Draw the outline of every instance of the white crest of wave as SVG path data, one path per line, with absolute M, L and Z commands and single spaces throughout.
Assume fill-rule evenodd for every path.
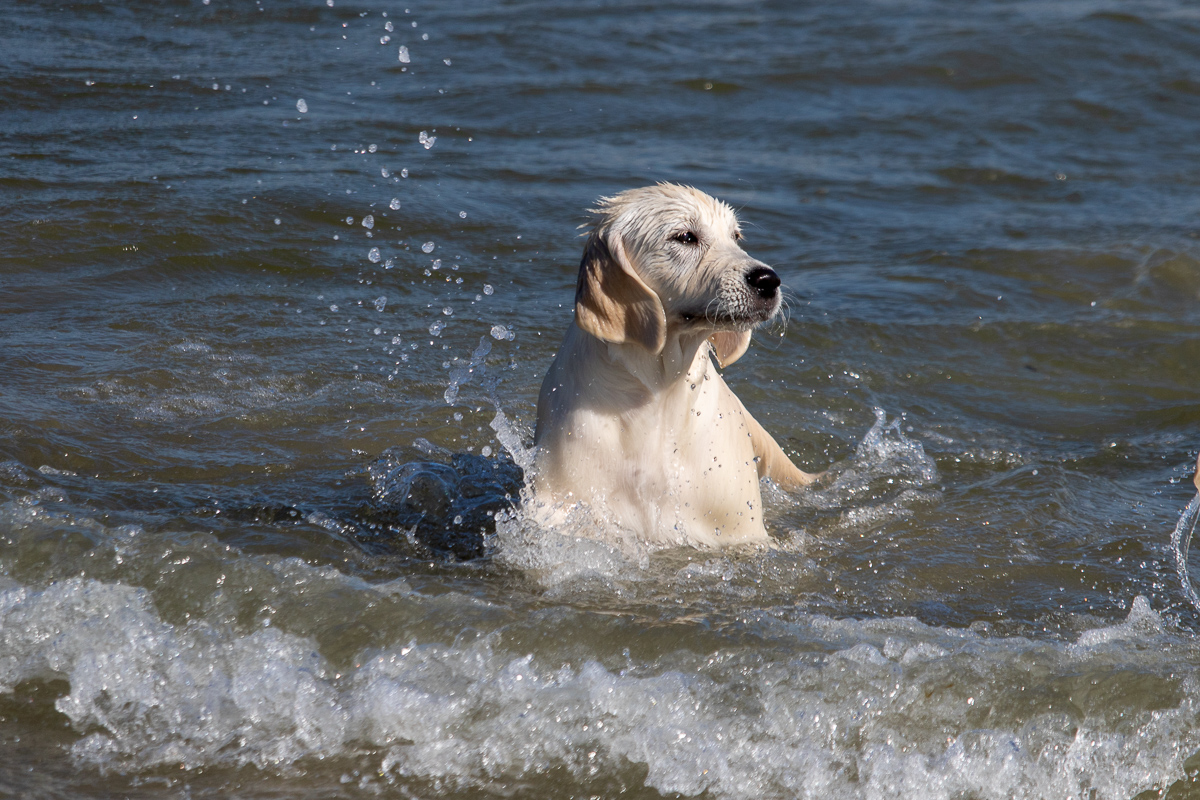
M 81 735 L 71 752 L 83 762 L 121 769 L 244 763 L 284 771 L 301 759 L 377 754 L 381 782 L 416 777 L 450 789 L 479 788 L 564 770 L 581 782 L 629 764 L 644 765 L 646 784 L 659 792 L 734 798 L 789 797 L 987 798 L 1048 797 L 1125 798 L 1182 776 L 1182 761 L 1200 746 L 1195 724 L 1200 688 L 1193 677 L 1179 681 L 1175 704 L 1109 707 L 1079 699 L 1043 710 L 1013 687 L 1046 692 L 1046 674 L 1087 689 L 1123 670 L 1166 675 L 1186 670 L 1194 652 L 1182 652 L 1143 599 L 1136 601 L 1127 621 L 1085 633 L 1074 645 L 985 636 L 970 631 L 932 628 L 910 619 L 858 621 L 758 612 L 771 641 L 792 641 L 793 656 L 763 660 L 752 652 L 679 653 L 648 663 L 620 665 L 507 651 L 503 631 L 444 643 L 416 641 L 362 653 L 344 673 L 336 672 L 310 639 L 268 627 L 242 632 L 201 621 L 178 627 L 161 620 L 144 590 L 75 577 L 37 590 L 6 580 L 0 594 L 0 693 L 31 679 L 66 679 L 71 687 L 56 705 Z

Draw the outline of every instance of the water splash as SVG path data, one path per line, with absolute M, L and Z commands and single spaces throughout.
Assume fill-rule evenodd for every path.
M 1171 545 L 1175 557 L 1176 569 L 1183 591 L 1194 607 L 1200 610 L 1200 599 L 1188 575 L 1188 553 L 1200 513 L 1200 459 L 1198 459 L 1197 472 L 1193 480 L 1199 490 L 1182 513 L 1172 534 Z
M 803 493 L 804 503 L 819 508 L 835 508 L 841 506 L 862 506 L 877 495 L 879 482 L 883 480 L 888 494 L 897 493 L 901 498 L 914 499 L 922 493 L 915 491 L 935 483 L 939 479 L 936 464 L 925 452 L 920 442 L 907 438 L 901 431 L 902 416 L 895 417 L 889 424 L 884 408 L 874 408 L 875 422 L 865 435 L 850 458 L 830 466 L 812 487 Z M 855 513 L 863 513 L 863 508 L 857 508 Z
M 472 353 L 470 360 L 453 368 L 451 372 L 449 384 L 444 393 L 444 399 L 447 404 L 454 404 L 457 400 L 460 388 L 468 382 L 478 369 L 482 374 L 487 355 L 491 352 L 492 346 L 486 337 L 480 337 L 479 343 Z
M 528 475 L 532 473 L 534 464 L 535 448 L 526 448 L 518 432 L 497 404 L 495 416 L 489 425 L 495 433 L 497 439 L 513 459 L 515 463 L 525 471 Z

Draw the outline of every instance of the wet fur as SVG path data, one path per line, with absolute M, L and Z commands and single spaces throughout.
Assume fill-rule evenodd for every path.
M 602 199 L 595 211 L 599 219 L 587 240 L 577 283 L 575 317 L 544 380 L 538 402 L 534 486 L 536 502 L 551 515 L 562 515 L 581 502 L 647 543 L 716 546 L 769 542 L 763 522 L 759 477 L 767 477 L 792 488 L 810 483 L 815 477 L 798 469 L 725 384 L 710 355 L 724 367 L 738 360 L 749 345 L 752 329 L 777 315 L 782 295 L 765 296 L 748 281 L 770 269 L 741 250 L 738 220 L 729 206 L 691 187 L 663 183 Z

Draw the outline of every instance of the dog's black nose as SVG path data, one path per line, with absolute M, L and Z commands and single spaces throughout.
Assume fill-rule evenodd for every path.
M 757 293 L 762 299 L 770 299 L 774 297 L 781 281 L 776 272 L 766 266 L 754 268 L 746 276 L 746 281 Z

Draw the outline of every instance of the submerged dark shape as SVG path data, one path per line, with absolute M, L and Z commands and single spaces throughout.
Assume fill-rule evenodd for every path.
M 506 456 L 486 457 L 469 453 L 453 453 L 418 439 L 411 448 L 392 448 L 367 469 L 373 490 L 371 502 L 359 510 L 362 520 L 382 534 L 401 535 L 441 554 L 450 554 L 461 559 L 478 558 L 486 553 L 486 537 L 495 531 L 495 515 L 513 507 L 524 480 L 523 471 Z

